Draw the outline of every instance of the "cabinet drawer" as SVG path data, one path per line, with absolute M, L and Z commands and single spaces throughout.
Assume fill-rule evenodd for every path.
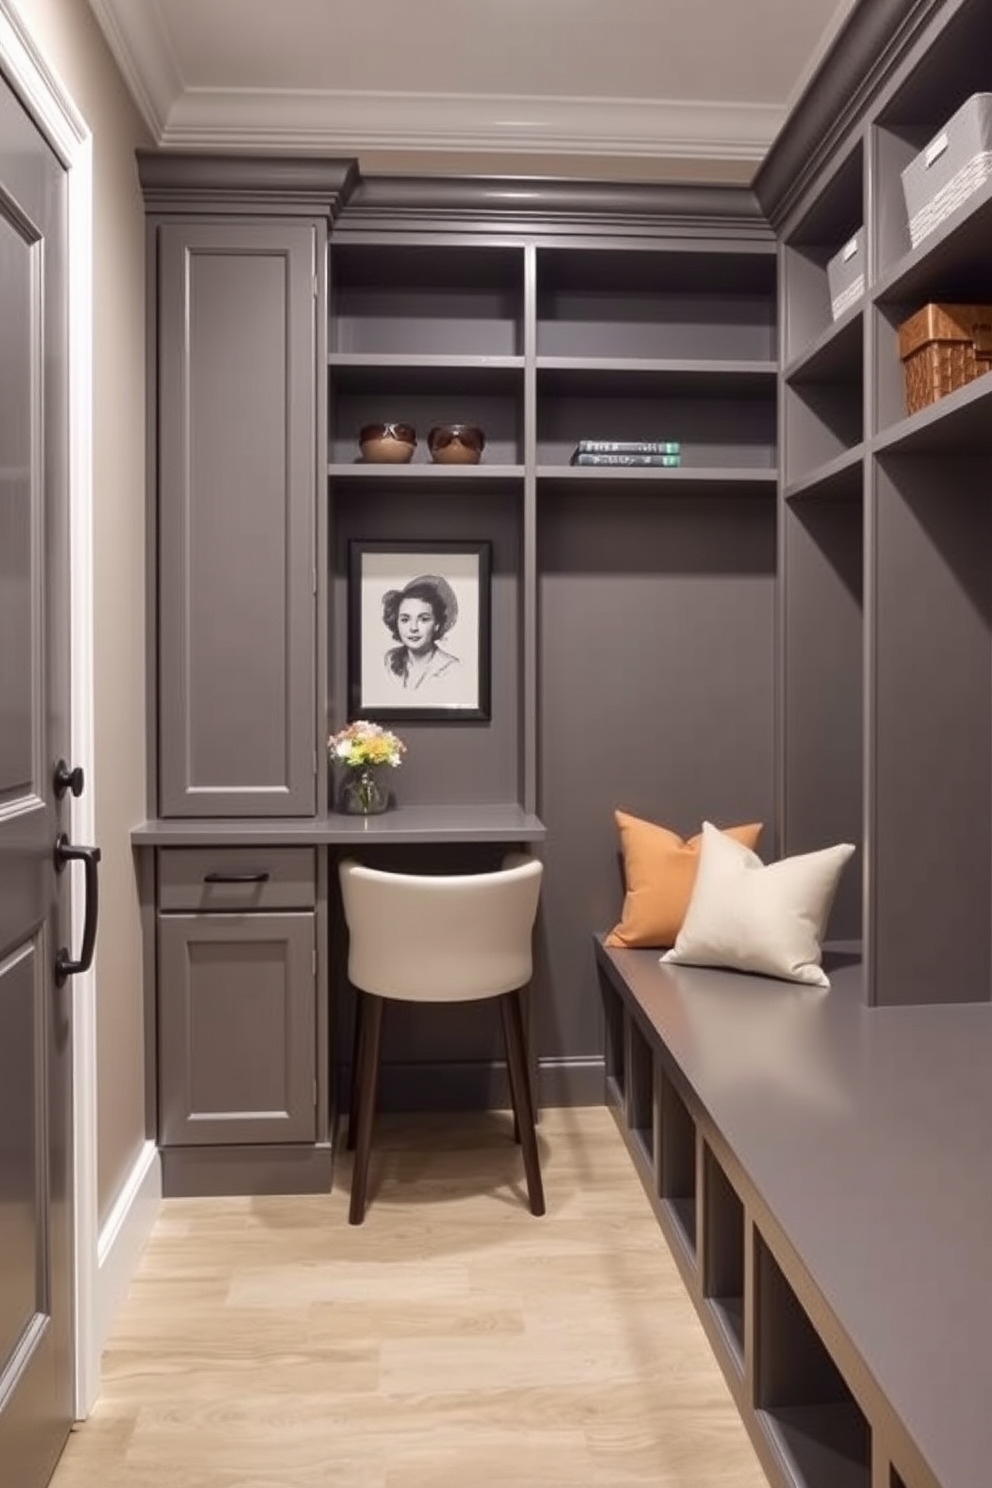
M 316 859 L 314 849 L 259 846 L 210 849 L 160 849 L 158 856 L 158 906 L 160 911 L 241 912 L 256 910 L 311 909 L 316 904 Z

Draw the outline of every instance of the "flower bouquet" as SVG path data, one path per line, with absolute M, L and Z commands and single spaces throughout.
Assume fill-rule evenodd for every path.
M 359 719 L 328 738 L 328 750 L 331 761 L 342 766 L 346 771 L 340 794 L 340 809 L 348 814 L 367 815 L 380 813 L 388 808 L 389 794 L 378 773 L 380 767 L 399 767 L 407 747 L 396 734 L 370 721 Z

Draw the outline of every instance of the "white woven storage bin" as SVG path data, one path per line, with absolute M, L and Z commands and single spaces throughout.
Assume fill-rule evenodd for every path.
M 832 319 L 836 321 L 855 303 L 863 296 L 865 285 L 863 227 L 859 229 L 827 263 L 827 275 L 831 306 Z
M 992 93 L 975 93 L 963 104 L 941 130 L 901 173 L 908 215 L 911 241 L 914 248 L 992 175 Z

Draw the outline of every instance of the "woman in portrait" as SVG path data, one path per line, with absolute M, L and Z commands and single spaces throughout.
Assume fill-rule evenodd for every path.
M 405 690 L 432 689 L 432 685 L 442 678 L 448 683 L 454 681 L 461 666 L 459 658 L 439 644 L 456 623 L 458 612 L 457 598 L 450 584 L 441 575 L 425 574 L 412 579 L 401 590 L 391 589 L 383 596 L 382 609 L 384 623 L 397 644 L 387 650 L 384 658 L 387 675 Z

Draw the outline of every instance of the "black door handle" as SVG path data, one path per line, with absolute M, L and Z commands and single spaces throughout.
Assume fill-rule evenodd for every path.
M 68 862 L 77 861 L 83 862 L 86 897 L 82 941 L 79 960 L 73 961 L 67 947 L 60 948 L 56 957 L 55 972 L 57 985 L 62 986 L 68 977 L 87 971 L 91 965 L 94 953 L 98 916 L 98 879 L 97 866 L 101 857 L 100 847 L 81 847 L 72 845 L 66 833 L 59 833 L 56 839 L 54 853 L 56 871 L 61 872 Z
M 84 774 L 81 765 L 71 769 L 62 757 L 56 764 L 53 776 L 53 786 L 56 796 L 60 799 L 64 797 L 67 791 L 71 791 L 72 795 L 77 798 L 81 795 L 84 788 Z

